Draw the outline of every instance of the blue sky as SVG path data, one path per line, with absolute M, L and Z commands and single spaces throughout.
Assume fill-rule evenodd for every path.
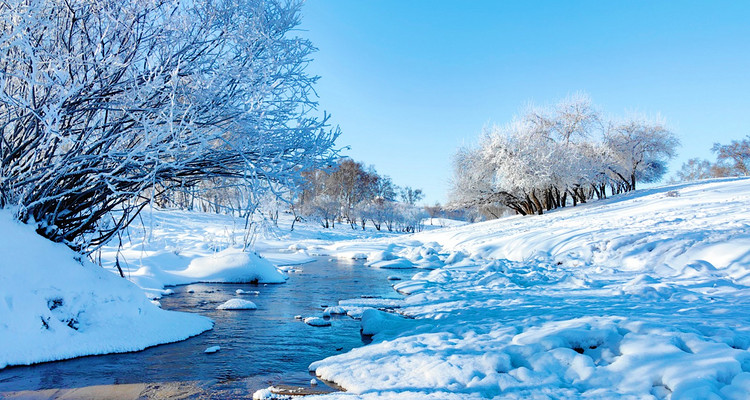
M 400 1 L 306 0 L 300 34 L 308 38 L 319 48 L 308 71 L 321 76 L 318 86 L 320 109 L 328 111 L 343 132 L 337 144 L 352 147 L 344 154 L 375 167 L 380 173 L 391 176 L 396 184 L 424 189 L 427 203 L 445 202 L 451 174 L 451 157 L 458 145 L 475 143 L 484 125 L 507 123 L 526 103 L 548 104 L 577 91 L 587 92 L 601 109 L 614 116 L 634 112 L 662 115 L 682 141 L 679 157 L 671 165 L 670 174 L 690 157 L 714 158 L 709 150 L 714 142 L 727 142 L 750 133 L 750 1 L 578 1 Z

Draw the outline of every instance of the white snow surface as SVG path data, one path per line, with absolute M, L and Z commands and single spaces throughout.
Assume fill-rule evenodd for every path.
M 238 299 L 230 299 L 218 306 L 217 305 L 217 309 L 222 310 L 253 310 L 257 309 L 257 305 L 253 302 L 248 300 Z
M 221 350 L 221 347 L 217 345 L 218 346 L 213 346 L 209 347 L 204 350 L 204 353 L 209 354 L 215 353 Z
M 643 190 L 548 213 L 541 216 L 514 217 L 377 241 L 331 243 L 320 250 L 338 257 L 361 253 L 373 255 L 373 263 L 403 259 L 418 266 L 428 256 L 435 269 L 418 271 L 411 281 L 397 283 L 394 288 L 409 295 L 390 313 L 375 310 L 377 300 L 357 299 L 339 302 L 342 307 L 360 307 L 363 333 L 373 335 L 374 343 L 309 365 L 320 378 L 342 385 L 348 392 L 310 397 L 317 399 L 581 399 L 748 399 L 750 383 L 750 179 L 726 179 Z
M 322 229 L 316 222 L 296 223 L 294 231 L 290 231 L 292 216 L 284 214 L 280 216 L 278 227 L 269 226 L 253 237 L 252 252 L 243 248 L 246 235 L 244 219 L 226 215 L 153 208 L 147 208 L 122 235 L 122 243 L 114 239 L 101 250 L 102 263 L 105 268 L 115 272 L 118 261 L 128 279 L 145 290 L 152 299 L 164 296 L 167 286 L 180 285 L 199 282 L 240 283 L 248 282 L 269 283 L 284 283 L 287 277 L 283 270 L 294 272 L 299 270 L 287 267 L 305 264 L 315 260 L 314 256 L 326 255 L 325 246 L 338 241 L 396 235 L 385 232 L 376 232 L 371 226 L 365 231 L 352 229 L 346 224 L 337 224 L 335 229 Z
M 142 350 L 150 346 L 182 340 L 212 328 L 213 324 L 210 319 L 194 314 L 166 311 L 151 303 L 142 290 L 131 283 L 87 261 L 63 245 L 50 242 L 37 234 L 31 226 L 24 225 L 14 220 L 9 210 L 0 210 L 0 333 L 0 368 L 91 355 Z
M 312 326 L 319 327 L 331 326 L 331 321 L 327 319 L 325 319 L 321 317 L 308 317 L 303 320 L 305 324 Z

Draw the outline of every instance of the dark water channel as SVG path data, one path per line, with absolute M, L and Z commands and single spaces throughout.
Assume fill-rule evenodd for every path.
M 231 284 L 196 284 L 174 287 L 175 294 L 160 299 L 163 309 L 200 313 L 213 319 L 215 323 L 214 329 L 185 341 L 153 347 L 140 352 L 87 357 L 0 370 L 0 392 L 84 387 L 88 386 L 137 383 L 191 382 L 220 397 L 251 396 L 254 391 L 275 383 L 309 386 L 310 376 L 306 370 L 311 362 L 364 345 L 359 332 L 359 322 L 346 316 L 333 316 L 331 327 L 313 327 L 293 318 L 297 315 L 310 316 L 321 313 L 324 305 L 337 305 L 338 300 L 367 296 L 400 297 L 391 287 L 387 277 L 393 274 L 407 280 L 415 270 L 381 270 L 363 266 L 361 262 L 343 262 L 321 259 L 314 262 L 294 267 L 300 272 L 290 272 L 288 283 L 275 285 Z M 253 301 L 259 309 L 238 311 L 216 310 L 217 306 L 229 299 L 237 297 Z M 236 289 L 259 291 L 258 295 L 236 295 Z M 213 354 L 204 354 L 205 348 L 220 345 L 222 350 Z

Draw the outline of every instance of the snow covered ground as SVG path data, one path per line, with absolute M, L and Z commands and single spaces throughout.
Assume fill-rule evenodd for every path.
M 444 399 L 519 398 L 747 399 L 750 385 L 750 179 L 729 179 L 646 190 L 536 216 L 518 217 L 402 235 L 350 228 L 322 229 L 313 222 L 297 224 L 294 233 L 283 215 L 279 229 L 270 229 L 253 239 L 255 252 L 241 252 L 245 240 L 242 220 L 225 216 L 177 211 L 147 210 L 136 224 L 98 254 L 105 268 L 78 261 L 70 249 L 43 240 L 30 229 L 11 220 L 9 212 L 0 212 L 0 344 L 0 367 L 93 354 L 133 350 L 194 335 L 211 328 L 211 320 L 195 315 L 163 311 L 149 301 L 171 293 L 170 285 L 198 282 L 284 282 L 284 271 L 320 256 L 366 260 L 367 268 L 415 268 L 412 280 L 394 281 L 394 288 L 408 295 L 404 300 L 363 298 L 343 300 L 327 311 L 362 318 L 363 333 L 373 335 L 373 344 L 313 363 L 310 367 L 320 378 L 342 385 L 348 392 L 323 395 L 318 399 Z M 139 288 L 114 274 L 116 262 Z
M 748 399 L 750 391 L 750 179 L 731 179 L 650 189 L 532 217 L 516 217 L 380 241 L 333 243 L 318 250 L 332 255 L 407 262 L 426 269 L 417 273 L 412 280 L 396 283 L 395 288 L 410 295 L 400 304 L 389 304 L 398 314 L 362 308 L 363 304 L 341 301 L 341 307 L 355 309 L 362 317 L 363 332 L 374 334 L 374 343 L 312 364 L 309 368 L 321 378 L 342 385 L 348 392 L 317 397 L 329 399 L 448 399 L 499 398 L 508 399 L 613 398 L 648 399 Z
M 143 291 L 129 282 L 85 260 L 63 245 L 50 242 L 37 234 L 32 227 L 18 223 L 7 209 L 0 211 L 0 369 L 10 365 L 22 365 L 88 355 L 141 350 L 149 346 L 182 340 L 212 328 L 213 324 L 210 319 L 194 314 L 165 311 L 152 304 L 144 295 Z

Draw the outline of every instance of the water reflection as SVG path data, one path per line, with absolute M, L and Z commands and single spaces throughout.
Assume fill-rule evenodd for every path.
M 165 309 L 201 313 L 216 321 L 213 330 L 186 341 L 154 347 L 141 352 L 87 357 L 26 367 L 11 367 L 0 371 L 0 391 L 33 390 L 57 388 L 72 388 L 96 385 L 165 382 L 198 382 L 209 389 L 229 393 L 236 391 L 246 392 L 265 387 L 270 383 L 309 384 L 307 369 L 310 362 L 363 345 L 358 322 L 346 316 L 333 316 L 332 327 L 312 327 L 294 319 L 295 315 L 311 316 L 322 312 L 321 305 L 336 305 L 338 300 L 368 295 L 399 297 L 385 278 L 391 274 L 406 278 L 414 274 L 413 270 L 380 270 L 366 267 L 359 263 L 342 263 L 320 260 L 298 267 L 301 272 L 291 273 L 288 283 L 277 285 L 228 284 L 194 284 L 174 288 L 175 294 L 159 300 Z M 258 295 L 238 296 L 258 304 L 258 310 L 215 310 L 218 305 L 229 299 L 238 297 L 236 289 L 260 291 Z M 218 353 L 204 354 L 204 349 L 216 345 L 222 346 Z

